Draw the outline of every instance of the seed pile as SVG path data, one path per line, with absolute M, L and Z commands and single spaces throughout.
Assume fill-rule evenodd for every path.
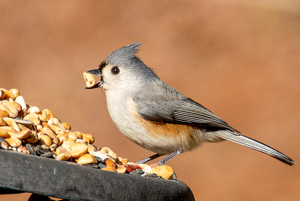
M 8 90 L 0 87 L 0 148 L 8 150 L 12 150 L 21 152 L 25 154 L 30 154 L 48 158 L 52 158 L 57 160 L 74 162 L 84 166 L 88 166 L 92 168 L 121 173 L 134 174 L 148 177 L 168 179 L 173 178 L 173 171 L 171 167 L 166 165 L 158 166 L 153 168 L 146 164 L 137 164 L 130 162 L 126 159 L 118 156 L 111 149 L 107 147 L 98 148 L 93 144 L 95 140 L 93 135 L 77 131 L 71 131 L 71 126 L 67 123 L 63 123 L 48 109 L 40 110 L 37 106 L 33 106 L 26 104 L 18 89 L 12 89 Z

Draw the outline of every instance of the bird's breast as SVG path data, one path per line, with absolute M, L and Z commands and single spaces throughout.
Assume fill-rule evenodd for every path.
M 123 98 L 121 102 L 115 97 L 107 100 L 108 109 L 112 119 L 120 131 L 128 138 L 137 144 L 147 149 L 156 153 L 163 154 L 168 154 L 178 150 L 183 152 L 192 150 L 201 144 L 203 140 L 201 136 L 202 136 L 202 132 L 199 128 L 186 125 L 175 124 L 165 123 L 158 123 L 149 121 L 141 117 L 138 113 L 138 108 L 135 102 L 130 98 Z

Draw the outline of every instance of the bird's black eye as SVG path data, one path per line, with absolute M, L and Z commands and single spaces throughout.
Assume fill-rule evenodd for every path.
M 119 74 L 120 70 L 118 66 L 114 66 L 114 68 L 113 66 L 111 70 L 112 74 L 116 75 Z

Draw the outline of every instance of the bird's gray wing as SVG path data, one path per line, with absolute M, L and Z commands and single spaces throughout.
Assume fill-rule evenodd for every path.
M 137 103 L 138 107 L 138 111 L 139 115 L 146 119 L 150 121 L 164 123 L 184 124 L 197 126 L 202 127 L 208 129 L 228 129 L 233 131 L 237 131 L 220 118 L 204 107 L 191 99 L 187 98 L 185 99 L 174 100 L 162 101 L 153 101 L 139 102 Z

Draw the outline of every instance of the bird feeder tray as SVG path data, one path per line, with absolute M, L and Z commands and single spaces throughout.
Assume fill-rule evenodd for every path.
M 28 155 L 17 152 L 5 150 L 0 150 L 0 194 L 7 194 L 27 192 L 42 195 L 72 200 L 194 200 L 194 196 L 188 186 L 179 180 L 169 180 L 150 178 L 145 178 L 137 175 L 123 174 L 95 169 L 89 167 L 85 167 L 80 165 L 31 155 Z

